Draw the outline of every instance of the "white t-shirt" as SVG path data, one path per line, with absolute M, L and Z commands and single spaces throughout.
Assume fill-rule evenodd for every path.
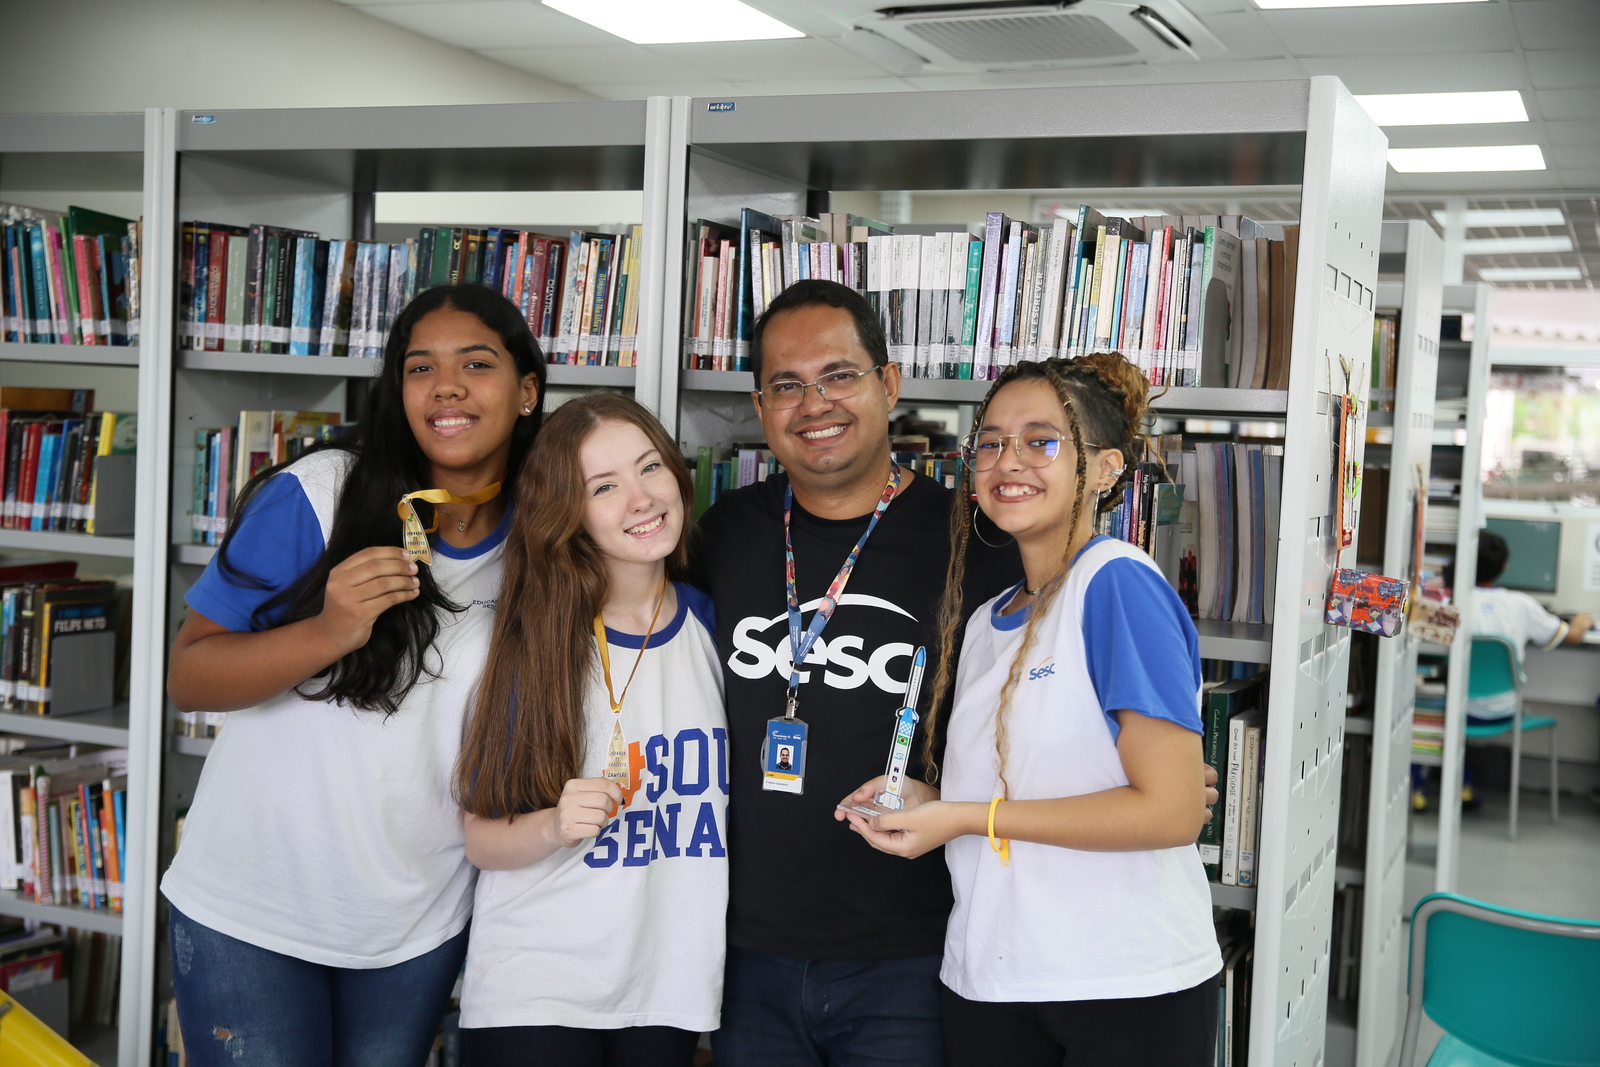
M 1196 845 L 1148 851 L 1097 852 L 1012 840 L 1009 866 L 1001 866 L 986 837 L 967 834 L 944 846 L 955 898 L 940 979 L 963 998 L 994 1002 L 1044 1002 L 1147 997 L 1191 988 L 1218 973 L 1222 963 L 1212 923 L 1209 890 Z M 1029 652 L 1009 709 L 1007 777 L 1012 800 L 1069 797 L 1129 785 L 1116 748 L 1116 710 L 1131 710 L 1200 732 L 1198 640 L 1185 608 L 1147 555 L 1125 542 L 1099 536 L 1079 553 Z M 968 621 L 947 739 L 942 795 L 947 800 L 987 803 L 1001 793 L 994 739 L 994 715 L 1026 623 L 1027 611 L 998 615 L 1014 588 L 980 607 Z
M 462 931 L 470 917 L 475 869 L 465 860 L 462 816 L 451 795 L 451 776 L 461 740 L 464 711 L 486 658 L 510 509 L 498 530 L 468 550 L 435 541 L 433 573 L 444 595 L 465 611 L 445 617 L 428 661 L 439 677 L 423 674 L 393 716 L 303 699 L 291 691 L 251 708 L 229 713 L 205 763 L 177 856 L 160 884 L 165 897 L 195 921 L 248 943 L 318 964 L 350 968 L 383 968 L 427 953 Z M 254 610 L 309 569 L 322 552 L 351 456 L 339 450 L 307 455 L 268 481 L 241 517 L 228 554 L 232 563 L 267 582 L 266 590 L 237 584 L 211 563 L 186 598 L 190 607 L 235 633 L 269 628 Z
M 655 1025 L 704 1032 L 719 1026 L 724 959 L 727 895 L 726 816 L 729 771 L 721 670 L 717 659 L 711 601 L 703 592 L 679 583 L 677 615 L 649 641 L 620 711 L 633 774 L 622 810 L 595 841 L 559 851 L 526 868 L 480 872 L 461 999 L 463 1028 L 552 1025 L 596 1029 Z M 583 777 L 601 777 L 614 722 L 603 680 L 597 669 L 586 700 L 589 733 Z M 614 685 L 632 670 L 642 639 L 607 629 Z
M 1495 587 L 1477 587 L 1472 593 L 1471 630 L 1472 636 L 1502 636 L 1516 648 L 1519 670 L 1524 648 L 1529 642 L 1542 648 L 1554 647 L 1567 633 L 1563 620 L 1547 611 L 1532 597 L 1523 592 Z M 1494 697 L 1468 701 L 1466 712 L 1480 718 L 1503 718 L 1514 713 L 1516 694 L 1508 692 Z

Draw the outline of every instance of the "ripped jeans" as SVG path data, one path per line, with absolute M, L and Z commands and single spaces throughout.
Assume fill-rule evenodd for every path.
M 251 945 L 195 922 L 173 907 L 170 922 L 174 988 L 188 1063 L 194 1067 L 420 1067 L 425 1063 L 466 953 L 468 934 L 465 930 L 433 951 L 384 969 L 351 969 L 319 965 Z

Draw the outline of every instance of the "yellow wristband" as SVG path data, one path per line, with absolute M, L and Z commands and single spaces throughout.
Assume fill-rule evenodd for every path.
M 989 808 L 987 826 L 988 839 L 992 850 L 1000 855 L 1001 866 L 1009 866 L 1009 839 L 996 839 L 994 827 L 996 810 L 1000 802 L 1005 798 L 1001 796 L 995 796 L 991 801 Z

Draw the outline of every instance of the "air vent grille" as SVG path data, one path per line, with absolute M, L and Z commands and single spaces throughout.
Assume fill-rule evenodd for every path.
M 941 20 L 907 23 L 906 31 L 957 61 L 976 64 L 1047 63 L 1112 58 L 1137 54 L 1139 49 L 1096 17 L 1065 13 L 1005 18 Z

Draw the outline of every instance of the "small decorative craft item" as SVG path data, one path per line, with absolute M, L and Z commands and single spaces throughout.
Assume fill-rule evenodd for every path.
M 1404 581 L 1353 569 L 1341 568 L 1336 571 L 1327 602 L 1325 620 L 1329 624 L 1343 626 L 1388 637 L 1398 634 L 1404 621 L 1409 598 L 1409 589 Z
M 1461 616 L 1459 606 L 1419 596 L 1412 601 L 1408 622 L 1411 634 L 1419 640 L 1447 646 L 1452 644 L 1458 631 Z

